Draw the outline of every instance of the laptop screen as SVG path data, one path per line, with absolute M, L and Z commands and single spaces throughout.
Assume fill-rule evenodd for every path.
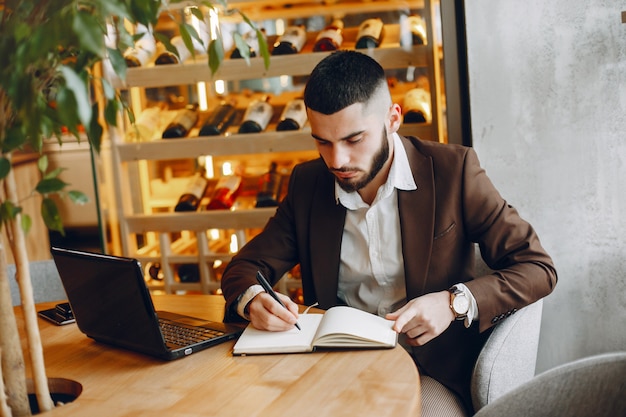
M 53 247 L 51 251 L 77 322 L 79 329 L 88 336 L 97 340 L 149 353 L 162 354 L 165 349 L 151 297 L 145 284 L 141 266 L 137 260 L 100 254 L 83 252 Z

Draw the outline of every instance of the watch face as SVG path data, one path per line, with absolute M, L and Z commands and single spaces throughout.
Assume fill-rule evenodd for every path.
M 464 295 L 456 295 L 453 300 L 453 308 L 456 313 L 460 315 L 466 315 L 469 309 L 469 299 Z

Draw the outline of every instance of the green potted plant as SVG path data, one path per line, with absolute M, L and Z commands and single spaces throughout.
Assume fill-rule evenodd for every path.
M 9 247 L 0 244 L 0 417 L 31 415 L 28 401 L 24 360 L 11 300 L 7 272 L 7 254 L 10 250 L 15 260 L 36 397 L 41 411 L 47 411 L 54 407 L 49 391 L 34 304 L 24 237 L 31 225 L 31 214 L 23 212 L 17 200 L 16 184 L 12 168 L 12 156 L 14 152 L 26 149 L 39 153 L 38 167 L 41 172 L 41 179 L 33 192 L 42 195 L 41 215 L 47 228 L 63 233 L 63 224 L 53 194 L 60 195 L 80 204 L 87 200 L 83 192 L 67 189 L 68 185 L 59 178 L 62 169 L 49 169 L 46 155 L 42 151 L 45 138 L 55 138 L 61 144 L 67 132 L 80 139 L 85 137 L 94 151 L 99 152 L 106 125 L 116 125 L 119 112 L 124 111 L 134 120 L 132 113 L 107 80 L 96 78 L 94 67 L 107 58 L 120 79 L 125 78 L 127 68 L 123 56 L 124 51 L 133 45 L 137 37 L 128 32 L 126 24 L 153 27 L 163 11 L 183 1 L 179 0 L 7 0 L 0 3 L 0 225 L 9 236 Z M 210 69 L 214 74 L 224 57 L 222 42 L 218 37 L 205 45 Z M 220 7 L 227 13 L 239 13 L 245 22 L 258 31 L 250 20 L 238 11 L 229 9 L 226 1 L 185 1 L 185 5 L 207 8 Z M 186 46 L 193 55 L 193 40 L 202 41 L 194 28 L 183 22 L 178 27 Z M 244 59 L 249 60 L 249 49 L 239 34 L 234 33 L 235 43 Z M 116 29 L 115 46 L 105 46 L 107 23 Z M 155 33 L 155 37 L 172 53 L 179 53 L 168 39 Z M 267 45 L 262 43 L 260 53 L 269 66 L 269 56 Z M 202 18 L 201 10 L 193 8 L 193 13 Z M 104 97 L 98 103 L 93 96 Z

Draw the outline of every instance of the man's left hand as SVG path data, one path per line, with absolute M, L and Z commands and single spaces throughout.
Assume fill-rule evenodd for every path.
M 396 311 L 385 315 L 387 319 L 395 321 L 394 330 L 399 333 L 405 333 L 407 336 L 407 344 L 414 346 L 420 346 L 425 344 L 445 331 L 454 319 L 454 315 L 450 307 L 450 294 L 447 290 L 442 292 L 431 293 L 411 300 L 405 305 Z

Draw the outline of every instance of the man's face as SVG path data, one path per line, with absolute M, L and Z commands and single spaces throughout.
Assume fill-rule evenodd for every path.
M 384 178 L 380 182 L 380 177 L 386 177 L 387 171 L 382 169 L 389 166 L 390 144 L 384 115 L 367 113 L 361 103 L 356 103 L 329 116 L 308 109 L 309 121 L 318 151 L 330 171 L 336 178 L 339 185 L 348 192 L 361 190 L 372 183 L 373 179 L 378 179 L 376 188 L 383 182 Z

